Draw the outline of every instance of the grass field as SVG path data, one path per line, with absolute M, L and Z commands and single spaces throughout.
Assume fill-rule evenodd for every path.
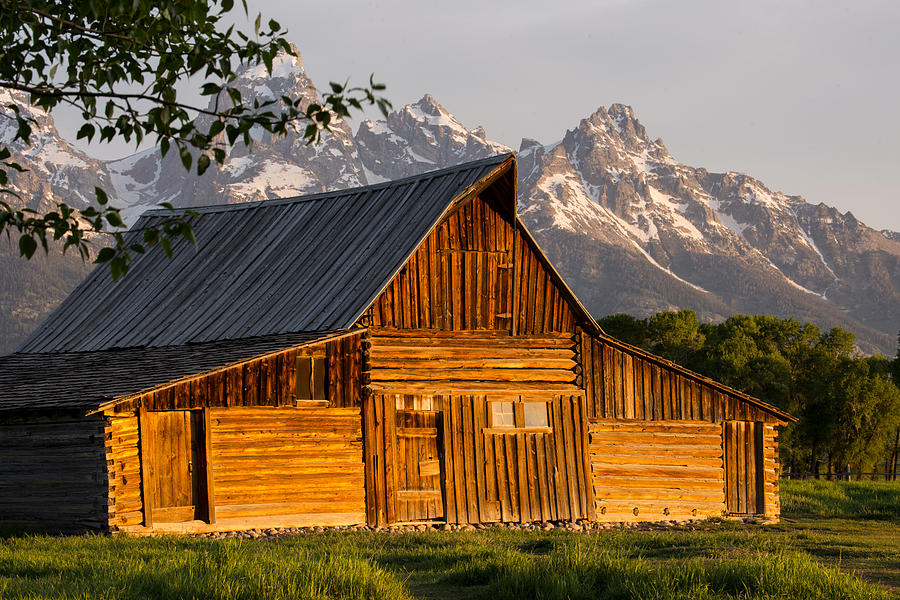
M 219 540 L 166 537 L 162 538 L 10 536 L 0 540 L 0 598 L 132 599 L 141 598 L 211 598 L 215 599 L 290 598 L 401 599 L 405 598 L 574 599 L 731 599 L 794 598 L 830 600 L 900 598 L 900 484 L 801 482 L 783 484 L 784 522 L 765 527 L 734 522 L 704 522 L 658 531 L 614 530 L 591 534 L 560 531 L 528 532 L 499 529 L 469 532 L 373 533 L 332 533 L 283 539 Z

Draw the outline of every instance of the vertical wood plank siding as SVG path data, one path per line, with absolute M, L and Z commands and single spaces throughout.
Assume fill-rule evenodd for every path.
M 110 512 L 107 476 L 107 460 L 104 445 L 104 422 L 101 416 L 58 415 L 32 415 L 3 417 L 0 421 L 0 525 L 20 525 L 31 530 L 55 532 L 102 531 L 106 529 Z
M 357 408 L 213 408 L 210 415 L 211 425 L 215 504 L 217 527 L 226 529 L 230 526 L 253 527 L 353 524 L 365 522 L 365 497 L 360 414 Z
M 401 454 L 404 446 L 396 444 L 396 408 L 416 403 L 428 405 L 441 412 L 443 427 L 440 438 L 443 444 L 441 460 L 446 519 L 448 523 L 523 522 L 547 520 L 573 520 L 593 517 L 593 499 L 587 454 L 588 434 L 582 397 L 558 395 L 549 403 L 552 431 L 536 433 L 515 429 L 503 432 L 488 428 L 488 405 L 491 395 L 443 395 L 414 399 L 410 395 L 392 394 L 372 394 L 365 406 L 367 474 L 370 492 L 367 497 L 367 511 L 370 523 L 382 525 L 402 521 L 405 516 L 397 497 L 399 475 L 411 458 Z
M 515 313 L 513 317 L 514 321 L 512 332 L 517 335 L 529 335 L 550 332 L 575 332 L 575 316 L 569 304 L 540 258 L 539 250 L 518 228 L 515 235 L 514 278 Z
M 493 202 L 481 197 L 476 197 L 452 213 L 432 232 L 375 302 L 364 318 L 368 324 L 393 328 L 458 330 L 475 329 L 509 330 L 511 326 L 512 253 L 514 244 L 514 229 L 512 223 L 493 207 Z
M 496 202 L 477 196 L 448 216 L 430 235 L 379 297 L 363 319 L 364 324 L 403 329 L 471 330 L 477 329 L 502 330 L 525 334 L 574 331 L 575 316 L 550 274 L 541 262 L 537 248 L 506 218 L 496 210 Z
M 116 412 L 129 413 L 140 403 L 148 410 L 180 410 L 207 407 L 276 406 L 294 406 L 296 357 L 301 356 L 326 356 L 330 407 L 361 407 L 361 346 L 362 334 L 325 342 L 319 345 L 286 351 L 202 376 L 142 395 L 138 402 L 125 403 L 116 407 Z
M 605 343 L 581 331 L 578 335 L 580 345 L 579 353 L 587 397 L 588 417 L 592 419 L 639 419 L 651 421 L 684 420 L 691 421 L 720 422 L 724 420 L 735 420 L 779 423 L 778 418 L 742 398 L 723 391 L 668 365 L 663 361 Z
M 361 407 L 361 367 L 362 335 L 350 336 L 327 342 L 326 348 L 329 406 L 334 407 Z
M 590 457 L 596 506 L 596 519 L 603 521 L 647 521 L 692 518 L 698 516 L 721 516 L 725 509 L 724 474 L 724 460 L 721 425 L 696 422 L 598 421 L 590 424 Z

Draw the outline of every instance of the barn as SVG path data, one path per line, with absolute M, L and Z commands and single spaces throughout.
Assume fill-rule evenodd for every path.
M 125 279 L 114 284 L 106 267 L 96 269 L 16 352 L 0 360 L 0 524 L 47 531 L 176 532 L 350 524 L 531 522 L 576 520 L 647 521 L 730 515 L 779 515 L 777 429 L 793 418 L 772 406 L 606 335 L 564 282 L 516 214 L 516 162 L 510 154 L 362 188 L 254 203 L 197 208 L 196 246 L 181 242 L 170 261 L 159 251 L 138 256 Z M 137 236 L 164 215 L 150 210 L 127 235 Z

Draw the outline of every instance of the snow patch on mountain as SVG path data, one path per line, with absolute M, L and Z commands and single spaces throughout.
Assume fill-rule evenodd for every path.
M 315 186 L 317 181 L 315 174 L 305 167 L 288 163 L 265 160 L 259 165 L 258 170 L 250 176 L 230 185 L 232 193 L 249 198 L 267 199 L 281 197 L 288 197 L 310 192 L 311 187 Z

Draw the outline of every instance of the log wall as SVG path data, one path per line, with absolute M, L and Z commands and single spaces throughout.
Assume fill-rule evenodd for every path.
M 418 457 L 404 455 L 397 438 L 397 409 L 417 404 L 440 414 L 442 426 L 440 458 L 446 520 L 450 523 L 472 523 L 506 521 L 520 522 L 590 518 L 593 512 L 587 451 L 587 426 L 582 396 L 557 396 L 549 403 L 551 431 L 531 432 L 521 429 L 499 431 L 488 427 L 488 405 L 491 395 L 442 395 L 417 399 L 398 394 L 373 394 L 365 404 L 364 413 L 368 521 L 380 525 L 401 521 L 404 517 L 399 509 L 398 482 L 400 473 L 410 470 L 408 463 Z
M 422 330 L 408 331 L 371 327 L 364 355 L 364 381 L 372 391 L 410 394 L 481 393 L 577 393 L 581 389 L 576 385 L 574 340 L 571 334 L 555 333 L 514 337 L 505 332 L 494 332 L 485 330 L 452 332 L 436 330 Z
M 698 516 L 722 516 L 725 510 L 725 481 L 722 425 L 696 422 L 598 421 L 590 424 L 590 458 L 597 519 L 603 521 L 647 521 L 694 518 Z
M 780 470 L 778 447 L 778 430 L 775 425 L 766 424 L 763 428 L 763 445 L 764 489 L 765 517 L 780 517 L 780 498 L 778 481 Z
M 112 532 L 124 527 L 138 526 L 143 523 L 143 509 L 139 428 L 138 418 L 136 414 L 115 414 L 106 416 L 105 444 L 109 484 L 110 516 L 109 525 Z
M 588 414 L 590 419 L 633 419 L 655 421 L 681 420 L 715 422 L 734 420 L 780 423 L 779 418 L 738 396 L 727 392 L 656 357 L 624 346 L 619 347 L 580 332 L 578 359 L 583 370 L 584 386 L 588 403 Z
M 247 408 L 211 409 L 211 421 L 213 481 L 217 527 L 221 529 L 260 527 L 352 524 L 365 522 L 365 498 L 360 415 L 357 408 Z
M 109 507 L 103 419 L 96 415 L 88 417 L 63 413 L 32 413 L 11 417 L 0 417 L 0 525 L 21 526 L 29 530 L 55 532 L 106 531 Z

